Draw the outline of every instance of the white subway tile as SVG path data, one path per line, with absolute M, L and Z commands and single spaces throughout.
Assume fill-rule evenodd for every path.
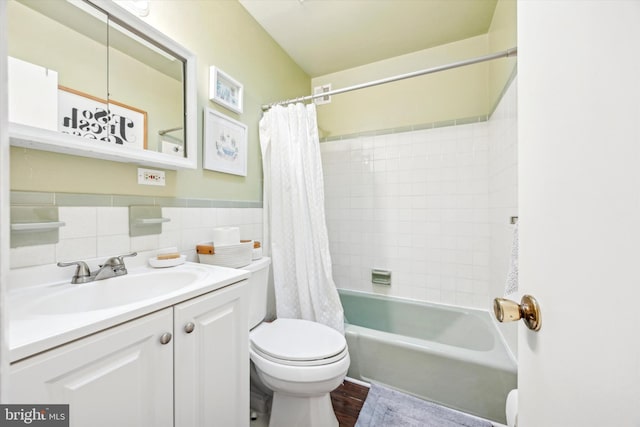
M 97 257 L 97 238 L 94 231 L 93 237 L 74 238 L 62 239 L 55 245 L 56 249 L 56 259 L 59 261 L 67 261 L 84 260 Z
M 456 303 L 460 304 L 456 299 L 456 292 L 454 291 L 448 291 L 442 290 L 441 293 L 441 297 L 440 302 L 444 303 L 445 304 L 456 304 Z
M 181 232 L 178 230 L 174 231 L 163 231 L 158 237 L 158 242 L 159 248 L 173 247 L 180 248 L 181 240 Z M 211 241 L 211 239 L 208 239 L 203 236 L 203 241 Z
M 65 226 L 60 228 L 59 235 L 60 239 L 66 239 L 87 237 L 96 236 L 97 232 L 97 208 L 93 207 L 59 207 L 59 220 L 65 222 Z
M 474 304 L 474 296 L 472 293 L 460 292 L 456 292 L 455 295 L 455 304 L 461 306 L 468 307 L 472 307 Z
M 96 207 L 97 219 L 97 235 L 101 236 L 128 235 L 129 231 L 129 209 L 126 207 Z
M 19 247 L 10 249 L 10 268 L 18 268 L 55 263 L 56 261 L 56 255 L 55 244 L 45 244 L 47 245 L 42 245 Z M 12 287 L 20 284 L 11 284 Z
M 130 238 L 130 246 L 131 250 L 136 252 L 141 251 L 145 251 L 154 250 L 160 247 L 159 242 L 159 235 L 149 235 L 145 236 L 138 236 Z
M 207 228 L 213 228 L 217 227 L 218 223 L 218 208 L 200 208 L 201 226 Z
M 170 219 L 170 221 L 162 224 L 162 228 L 163 232 L 168 231 L 174 231 L 182 229 L 182 216 L 183 208 L 169 207 L 162 207 L 162 217 Z
M 198 228 L 202 227 L 202 208 L 181 208 L 182 212 L 181 214 L 182 220 L 182 229 L 189 229 Z
M 122 255 L 130 252 L 130 238 L 128 234 L 99 236 L 97 236 L 97 257 L 104 257 Z
M 432 289 L 428 288 L 427 290 L 426 288 L 425 299 L 428 301 L 437 302 L 441 302 L 441 293 L 440 289 Z
M 489 268 L 489 266 L 474 265 L 473 267 L 473 271 L 472 276 L 474 280 L 483 281 L 487 281 L 489 278 L 490 273 Z M 505 278 L 506 280 L 506 275 Z

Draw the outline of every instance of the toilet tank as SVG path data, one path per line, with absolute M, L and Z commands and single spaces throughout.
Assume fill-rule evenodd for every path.
M 249 328 L 251 329 L 261 323 L 266 316 L 267 308 L 267 297 L 269 270 L 271 259 L 268 257 L 263 257 L 242 268 L 242 270 L 246 270 L 252 272 L 251 276 L 248 280 L 249 296 Z

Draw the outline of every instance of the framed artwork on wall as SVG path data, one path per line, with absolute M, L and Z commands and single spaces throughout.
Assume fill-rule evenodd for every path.
M 147 112 L 113 100 L 108 101 L 64 86 L 58 86 L 58 128 L 60 132 L 83 137 L 89 139 L 119 145 L 131 149 L 138 149 L 142 150 L 147 148 Z
M 209 96 L 210 100 L 215 102 L 232 111 L 239 113 L 243 113 L 243 85 L 215 66 L 211 66 L 210 69 Z
M 215 110 L 205 107 L 203 147 L 203 168 L 210 170 L 231 174 L 245 176 L 247 175 L 247 151 L 248 129 L 247 125 L 231 118 Z

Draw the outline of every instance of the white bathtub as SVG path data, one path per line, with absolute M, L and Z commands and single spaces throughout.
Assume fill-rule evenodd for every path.
M 341 289 L 339 291 L 346 318 L 345 330 L 351 361 L 348 376 L 369 382 L 374 381 L 431 401 L 494 421 L 505 423 L 505 403 L 508 392 L 517 386 L 517 365 L 489 313 L 490 312 L 415 301 Z

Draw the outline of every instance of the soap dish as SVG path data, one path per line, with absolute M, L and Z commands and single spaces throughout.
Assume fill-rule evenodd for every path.
M 157 268 L 163 268 L 176 266 L 185 263 L 186 259 L 186 255 L 181 255 L 179 258 L 165 259 L 160 260 L 155 257 L 149 258 L 148 262 L 152 267 Z

